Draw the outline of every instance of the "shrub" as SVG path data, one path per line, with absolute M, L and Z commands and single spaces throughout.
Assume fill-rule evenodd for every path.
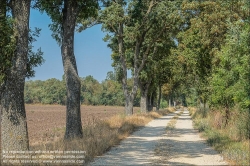
M 227 159 L 235 161 L 235 163 L 239 164 L 240 165 L 248 165 L 250 160 L 249 143 L 247 140 L 246 142 L 242 143 L 238 142 L 230 144 L 232 145 L 227 148 L 229 149 L 224 150 L 222 153 L 222 155 L 226 157 Z
M 168 102 L 166 100 L 162 100 L 160 104 L 160 108 L 162 108 L 163 109 L 168 107 Z
M 195 119 L 194 122 L 195 128 L 199 130 L 199 132 L 205 131 L 209 129 L 210 127 L 207 119 Z

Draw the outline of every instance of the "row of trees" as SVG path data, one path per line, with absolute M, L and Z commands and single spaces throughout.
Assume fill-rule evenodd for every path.
M 88 0 L 34 0 L 31 7 L 31 0 L 7 0 L 2 2 L 0 11 L 1 27 L 1 53 L 5 56 L 1 56 L 1 82 L 2 146 L 2 150 L 28 150 L 28 141 L 24 101 L 24 85 L 25 77 L 28 76 L 33 67 L 42 63 L 41 53 L 31 53 L 28 41 L 34 41 L 34 37 L 29 36 L 29 13 L 30 7 L 36 8 L 42 12 L 46 12 L 52 20 L 50 27 L 53 33 L 52 35 L 60 45 L 64 70 L 64 76 L 63 81 L 55 80 L 28 82 L 27 86 L 36 86 L 41 95 L 48 90 L 55 91 L 50 86 L 35 85 L 45 83 L 53 87 L 54 83 L 60 85 L 55 94 L 59 95 L 60 99 L 52 95 L 46 98 L 36 98 L 31 96 L 30 91 L 26 91 L 26 102 L 40 101 L 45 103 L 49 102 L 67 103 L 67 113 L 65 139 L 83 138 L 80 111 L 80 105 L 81 101 L 95 104 L 99 102 L 106 103 L 110 102 L 117 96 L 121 100 L 121 93 L 113 94 L 116 90 L 122 88 L 126 115 L 132 115 L 136 97 L 140 94 L 140 101 L 141 111 L 146 112 L 150 110 L 154 104 L 159 108 L 162 94 L 168 95 L 169 99 L 175 100 L 179 99 L 184 104 L 189 101 L 193 103 L 200 101 L 204 106 L 209 105 L 213 107 L 223 107 L 229 117 L 229 110 L 238 104 L 243 109 L 249 109 L 249 24 L 249 2 L 245 0 L 160 0 L 145 0 L 141 1 L 135 0 L 102 0 L 98 1 Z M 91 77 L 79 78 L 74 53 L 74 30 L 81 31 L 96 24 L 102 24 L 102 30 L 108 33 L 105 39 L 112 51 L 113 66 L 116 72 L 115 81 L 107 80 L 101 84 Z M 132 71 L 132 78 L 128 80 L 127 73 L 128 69 Z M 9 131 L 14 131 L 9 139 Z M 104 90 L 96 92 L 98 88 Z M 62 87 L 64 82 L 67 88 Z
M 249 90 L 250 76 L 249 69 L 250 55 L 249 40 L 250 42 L 249 7 L 249 2 L 245 0 L 235 0 L 225 1 L 222 0 L 212 1 L 205 0 L 201 1 L 184 2 L 182 6 L 183 15 L 187 22 L 185 31 L 178 33 L 177 38 L 179 44 L 177 49 L 173 50 L 177 56 L 181 67 L 180 71 L 182 78 L 179 79 L 184 83 L 182 88 L 189 95 L 190 101 L 194 103 L 198 100 L 204 107 L 208 106 L 213 109 L 220 109 L 225 112 L 226 120 L 230 118 L 230 110 L 235 108 L 237 106 L 240 111 L 249 111 L 250 105 L 250 88 Z
M 80 78 L 81 84 L 81 93 L 80 100 L 81 104 L 88 105 L 109 105 L 124 106 L 124 98 L 121 84 L 117 80 L 116 82 L 114 75 L 116 74 L 113 72 L 108 72 L 107 79 L 101 83 L 100 83 L 95 79 L 91 76 L 88 76 L 84 78 Z M 25 103 L 30 104 L 35 104 L 39 103 L 44 104 L 57 104 L 66 105 L 66 88 L 64 79 L 60 80 L 54 78 L 44 81 L 37 80 L 35 81 L 27 81 L 25 84 L 24 97 Z M 140 97 L 138 93 L 135 99 L 134 106 L 139 106 Z M 128 80 L 129 84 L 129 88 L 132 88 L 132 81 Z

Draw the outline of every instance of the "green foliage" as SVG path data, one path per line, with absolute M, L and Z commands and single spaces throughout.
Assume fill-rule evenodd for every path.
M 87 76 L 81 80 L 81 97 L 81 101 L 83 104 L 90 105 L 98 105 L 101 99 L 101 94 L 102 88 L 99 82 L 92 77 L 94 76 Z
M 15 21 L 13 20 L 11 16 L 5 16 L 5 19 L 1 19 L 0 26 L 0 32 L 1 30 L 0 37 L 1 38 L 0 45 L 0 55 L 1 53 L 0 60 L 0 84 L 4 81 L 8 73 L 8 72 L 12 66 L 12 59 L 14 55 L 15 50 L 16 36 L 16 31 L 14 28 Z M 33 48 L 32 44 L 36 41 L 37 36 L 38 38 L 41 30 L 42 29 L 35 28 L 35 30 L 34 31 L 30 30 L 29 32 L 29 36 L 28 41 L 29 41 L 27 62 L 26 75 L 27 78 L 33 77 L 35 74 L 34 67 L 41 65 L 44 61 L 43 56 L 42 58 L 43 53 L 40 48 L 35 52 L 31 49 Z
M 160 104 L 160 108 L 163 109 L 167 108 L 168 106 L 168 102 L 166 100 L 162 100 Z
M 102 82 L 103 89 L 102 96 L 102 103 L 106 105 L 124 105 L 124 98 L 121 84 L 120 84 L 115 81 L 111 80 L 107 80 L 107 81 Z
M 31 49 L 33 48 L 32 43 L 35 42 L 37 37 L 39 37 L 39 36 L 41 29 L 37 28 L 36 27 L 34 31 L 30 30 L 29 35 L 29 46 L 28 55 L 26 76 L 27 78 L 34 77 L 35 75 L 34 67 L 36 67 L 42 65 L 44 62 L 45 61 L 42 56 L 43 56 L 43 51 L 42 53 L 41 48 L 37 49 L 37 52 L 35 52 Z
M 238 102 L 243 109 L 249 108 L 250 104 L 249 91 L 249 83 L 250 79 L 249 75 L 250 70 L 249 65 L 250 60 L 249 35 L 249 25 L 241 26 L 241 21 L 236 24 L 232 24 L 230 29 L 227 35 L 227 40 L 226 38 L 227 43 L 223 46 L 220 52 L 218 52 L 216 59 L 218 65 L 214 68 L 213 73 L 211 80 L 211 103 L 215 106 L 219 106 L 229 104 L 233 107 Z
M 62 35 L 63 13 L 65 11 L 64 7 L 65 3 L 73 3 L 77 6 L 75 10 L 77 10 L 77 17 L 76 26 L 79 26 L 78 31 L 81 31 L 85 29 L 91 23 L 88 19 L 92 20 L 91 19 L 97 16 L 98 10 L 98 4 L 97 0 L 67 0 L 69 1 L 61 0 L 36 0 L 33 7 L 36 8 L 42 12 L 46 12 L 50 18 L 51 18 L 52 22 L 49 26 L 49 27 L 53 33 L 52 32 L 52 37 L 57 41 L 60 46 L 62 41 Z
M 108 79 L 100 83 L 95 79 L 91 75 L 81 79 L 81 103 L 87 105 L 111 105 L 124 106 L 124 97 L 122 88 L 121 84 L 114 80 Z M 45 81 L 35 80 L 37 81 L 27 81 L 25 85 L 25 96 L 24 94 L 25 103 L 30 104 L 57 104 L 66 105 L 66 88 L 64 79 L 61 81 L 57 79 L 53 78 Z M 138 94 L 135 99 L 135 106 L 139 106 L 140 97 Z M 132 88 L 132 81 L 129 80 L 129 88 Z M 111 72 L 109 72 L 107 76 L 108 77 Z
M 45 104 L 66 104 L 66 90 L 65 83 L 62 81 L 53 78 L 45 81 L 39 81 L 41 80 L 33 81 L 27 81 L 25 84 L 25 93 L 24 100 L 25 98 L 25 103 L 30 103 L 34 104 L 38 103 Z
M 245 143 L 237 142 L 233 142 L 235 143 L 231 143 L 231 145 L 226 149 L 222 151 L 222 155 L 229 159 L 234 161 L 240 165 L 249 165 L 250 156 L 249 147 L 250 146 L 243 144 Z
M 111 56 L 113 60 L 113 67 L 117 67 L 122 74 L 117 78 L 123 81 L 125 96 L 130 97 L 134 95 L 138 86 L 142 90 L 141 94 L 148 93 L 152 100 L 156 98 L 156 89 L 163 84 L 164 81 L 169 81 L 170 65 L 169 66 L 168 56 L 170 56 L 170 48 L 175 46 L 174 41 L 174 35 L 178 32 L 181 20 L 180 15 L 178 11 L 181 3 L 181 1 L 169 1 L 165 0 L 163 1 L 147 0 L 141 1 L 133 0 L 129 1 L 122 0 L 118 1 L 106 1 L 107 7 L 100 11 L 100 16 L 99 18 L 102 23 L 102 29 L 108 33 L 104 39 L 107 42 L 109 42 L 108 46 L 112 49 L 113 52 Z M 129 68 L 132 72 L 134 87 L 129 93 L 127 90 L 126 85 L 127 77 L 126 72 Z
M 0 45 L 0 84 L 5 80 L 7 73 L 11 66 L 11 61 L 14 54 L 15 46 L 15 42 L 16 40 L 14 36 L 13 23 L 14 22 L 12 18 L 8 17 L 4 17 L 6 18 L 1 19 L 0 26 L 0 40 L 1 38 Z
M 246 11 L 243 10 L 244 0 L 234 1 L 221 1 L 223 0 L 213 1 L 206 0 L 204 1 L 184 1 L 182 5 L 182 14 L 185 21 L 184 27 L 184 31 L 178 34 L 177 37 L 179 44 L 178 49 L 175 53 L 178 55 L 178 59 L 183 68 L 183 73 L 185 73 L 185 78 L 183 80 L 187 87 L 191 88 L 195 88 L 197 94 L 199 99 L 203 102 L 207 102 L 210 98 L 209 96 L 211 91 L 210 85 L 211 81 L 210 79 L 214 68 L 218 65 L 218 61 L 215 60 L 219 51 L 220 51 L 225 43 L 227 43 L 226 37 L 227 37 L 228 30 L 232 26 L 229 24 L 241 20 L 241 21 L 246 19 Z

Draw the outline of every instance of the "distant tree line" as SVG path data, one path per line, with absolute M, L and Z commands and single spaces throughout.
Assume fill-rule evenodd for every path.
M 80 98 L 81 104 L 86 105 L 107 105 L 114 106 L 112 105 L 120 106 L 124 106 L 124 97 L 122 87 L 119 82 L 115 80 L 114 72 L 110 71 L 112 72 L 108 72 L 106 79 L 100 83 L 92 76 L 88 76 L 80 79 L 81 85 L 81 94 Z M 25 82 L 24 99 L 26 104 L 55 104 L 66 105 L 66 89 L 64 76 L 62 80 L 52 78 L 44 81 L 38 80 L 33 81 L 31 80 Z M 140 106 L 140 93 L 136 96 L 134 106 Z M 132 87 L 132 82 L 133 81 L 129 80 L 129 86 Z

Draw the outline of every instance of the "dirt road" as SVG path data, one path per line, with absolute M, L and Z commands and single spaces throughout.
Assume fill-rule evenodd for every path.
M 198 132 L 193 129 L 192 125 L 192 121 L 188 113 L 187 109 L 186 108 L 182 114 L 179 117 L 175 126 L 174 130 L 170 133 L 166 133 L 166 127 L 168 123 L 179 111 L 173 114 L 168 115 L 152 121 L 145 127 L 140 130 L 135 132 L 129 137 L 121 142 L 119 146 L 113 148 L 108 152 L 104 155 L 96 158 L 94 162 L 90 163 L 90 165 L 228 165 L 219 154 L 211 148 L 206 145 L 204 140 L 200 138 Z

